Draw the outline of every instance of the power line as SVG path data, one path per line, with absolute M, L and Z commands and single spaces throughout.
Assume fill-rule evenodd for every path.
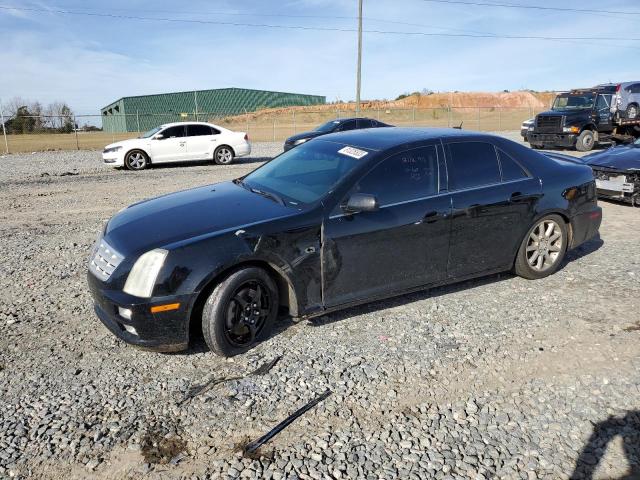
M 295 30 L 355 33 L 357 29 L 350 28 L 322 27 L 295 25 L 281 25 L 261 23 L 227 22 L 209 20 L 189 19 L 182 19 L 163 17 L 149 17 L 74 11 L 25 7 L 17 7 L 0 5 L 0 10 L 29 11 L 34 12 L 96 17 L 128 20 L 151 21 L 211 25 Z M 443 33 L 400 31 L 370 30 L 363 30 L 363 33 L 409 36 L 444 37 L 461 38 L 474 38 L 536 40 L 563 41 L 620 41 L 621 37 L 567 37 L 522 35 L 490 34 Z M 624 38 L 628 41 L 639 42 L 640 38 Z
M 448 4 L 454 4 L 472 6 L 499 7 L 506 8 L 528 9 L 537 10 L 555 11 L 576 13 L 593 14 L 611 14 L 634 15 L 640 15 L 638 11 L 633 12 L 629 11 L 602 10 L 598 9 L 581 9 L 565 7 L 551 7 L 535 5 L 529 5 L 505 3 L 483 2 L 460 0 L 421 0 L 425 2 Z

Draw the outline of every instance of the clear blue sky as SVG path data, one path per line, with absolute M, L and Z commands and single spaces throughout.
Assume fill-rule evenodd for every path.
M 66 100 L 77 113 L 95 113 L 102 106 L 122 96 L 234 86 L 326 95 L 329 101 L 355 98 L 356 33 L 349 32 L 302 30 L 140 20 L 0 9 L 0 98 L 20 97 L 45 102 Z M 553 90 L 640 77 L 639 42 L 624 39 L 640 36 L 640 15 L 589 14 L 435 3 L 422 0 L 364 0 L 364 29 L 437 33 L 490 33 L 512 35 L 592 37 L 617 37 L 616 41 L 554 41 L 390 35 L 364 32 L 362 92 L 363 99 L 394 99 L 399 93 L 427 88 L 434 90 L 498 91 L 524 89 Z M 171 2 L 163 0 L 59 1 L 0 0 L 0 6 L 42 9 L 55 9 L 130 16 L 346 29 L 356 29 L 357 0 L 297 0 L 263 1 L 237 0 Z M 549 0 L 483 0 L 503 3 L 640 12 L 640 1 Z

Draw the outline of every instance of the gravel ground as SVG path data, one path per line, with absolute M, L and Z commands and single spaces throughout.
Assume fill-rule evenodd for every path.
M 282 319 L 273 337 L 246 354 L 227 361 L 208 352 L 201 340 L 183 354 L 163 354 L 141 351 L 116 340 L 95 318 L 85 281 L 86 258 L 102 222 L 126 205 L 156 195 L 239 176 L 280 151 L 280 144 L 255 144 L 253 156 L 229 166 L 202 165 L 156 168 L 135 174 L 102 166 L 97 152 L 51 152 L 0 157 L 0 470 L 0 478 L 284 478 L 547 479 L 592 478 L 640 478 L 640 252 L 638 245 L 640 210 L 605 201 L 601 237 L 570 253 L 564 267 L 554 276 L 534 282 L 503 274 L 405 296 L 298 323 Z M 241 453 L 243 443 L 257 438 L 328 387 L 334 394 L 274 438 L 253 457 Z M 212 379 L 245 374 L 281 355 L 280 360 L 268 373 L 220 383 L 182 404 L 186 393 Z

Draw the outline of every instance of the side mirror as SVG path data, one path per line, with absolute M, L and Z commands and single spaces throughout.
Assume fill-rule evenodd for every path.
M 345 213 L 353 214 L 363 212 L 372 212 L 378 210 L 379 207 L 377 199 L 374 195 L 362 193 L 354 193 L 348 200 L 346 204 L 342 208 Z
M 156 140 L 160 140 L 164 138 L 164 135 L 162 134 L 156 134 L 153 138 Z

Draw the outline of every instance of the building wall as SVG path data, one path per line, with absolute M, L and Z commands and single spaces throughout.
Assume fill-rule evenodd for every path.
M 250 112 L 263 108 L 316 105 L 326 103 L 326 97 L 322 96 L 233 88 L 183 92 L 131 97 L 125 97 L 102 109 L 103 129 L 110 132 L 129 132 L 146 131 L 161 124 L 185 120 L 196 120 L 196 111 L 198 120 L 205 121 L 227 116 Z

